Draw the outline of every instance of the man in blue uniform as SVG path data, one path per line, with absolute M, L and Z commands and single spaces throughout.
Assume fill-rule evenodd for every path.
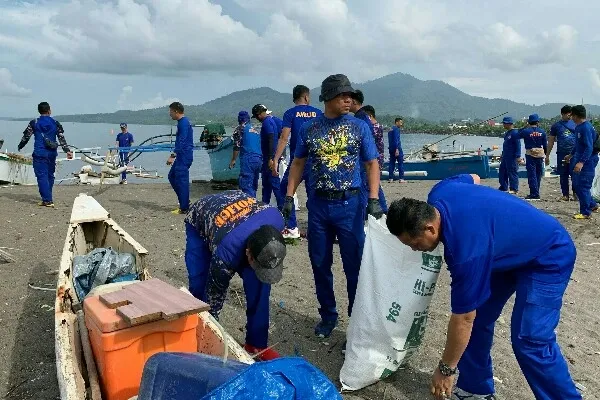
M 501 161 L 499 169 L 499 176 L 500 190 L 514 194 L 518 193 L 519 187 L 519 183 L 518 170 L 521 157 L 521 149 L 520 136 L 518 130 L 513 128 L 514 122 L 513 117 L 503 117 L 503 126 L 506 131 L 504 137 L 503 148 L 501 157 Z
M 275 208 L 263 203 L 241 191 L 236 190 L 205 196 L 192 205 L 185 219 L 186 225 L 186 243 L 185 260 L 189 277 L 189 290 L 194 296 L 210 305 L 210 312 L 217 320 L 223 306 L 231 279 L 236 273 L 242 278 L 247 306 L 246 342 L 244 348 L 253 355 L 262 352 L 259 358 L 263 360 L 269 360 L 280 356 L 276 351 L 268 348 L 269 308 L 270 285 L 278 282 L 282 278 L 283 262 L 286 255 L 286 247 L 281 233 L 284 223 L 280 212 Z
M 530 188 L 530 195 L 526 196 L 526 200 L 540 200 L 540 189 L 543 172 L 543 166 L 546 154 L 548 154 L 547 149 L 547 138 L 546 133 L 543 129 L 539 128 L 539 118 L 538 114 L 533 114 L 528 117 L 528 126 L 520 131 L 519 134 L 524 141 L 526 157 L 526 164 L 529 188 Z
M 234 130 L 232 137 L 234 144 L 232 158 L 229 167 L 234 168 L 239 153 L 240 157 L 240 165 L 239 188 L 245 193 L 256 198 L 259 177 L 262 166 L 262 158 L 260 133 L 256 131 L 250 122 L 250 117 L 247 111 L 242 110 L 238 114 L 238 121 L 239 125 Z
M 262 180 L 262 201 L 269 205 L 272 193 L 274 194 L 279 210 L 283 205 L 283 197 L 281 192 L 279 175 L 275 176 L 272 174 L 270 162 L 274 157 L 282 125 L 271 115 L 273 113 L 267 107 L 261 104 L 256 104 L 252 109 L 252 117 L 258 119 L 262 124 L 260 135 L 261 139 L 261 145 L 263 165 L 261 170 Z
M 569 164 L 563 161 L 569 155 L 575 146 L 575 124 L 571 119 L 571 106 L 566 105 L 561 108 L 561 119 L 552 125 L 548 140 L 548 151 L 545 162 L 548 166 L 550 163 L 550 154 L 556 141 L 557 147 L 557 165 L 556 167 L 560 177 L 560 183 L 562 194 L 561 201 L 569 201 L 569 194 L 570 190 L 569 186 L 570 168 Z M 574 186 L 573 187 L 573 193 L 575 193 Z
M 119 147 L 127 148 L 132 146 L 134 142 L 133 134 L 128 131 L 127 123 L 122 122 L 120 125 L 121 132 L 117 135 L 116 140 L 116 145 Z M 129 162 L 129 151 L 119 151 L 119 155 L 121 166 L 126 166 Z M 126 180 L 127 171 L 123 171 L 121 176 L 121 180 L 120 184 L 127 184 L 127 178 Z
M 575 132 L 576 142 L 571 154 L 567 156 L 566 160 L 571 162 L 573 166 L 573 173 L 572 177 L 574 186 L 580 205 L 580 212 L 574 215 L 574 219 L 589 219 L 592 211 L 596 212 L 600 210 L 598 205 L 593 199 L 591 193 L 591 189 L 594 178 L 596 167 L 598 163 L 598 151 L 594 149 L 594 143 L 597 139 L 597 134 L 591 123 L 587 121 L 586 110 L 583 105 L 577 105 L 572 107 L 571 112 L 573 120 L 576 125 Z
M 369 184 L 369 195 L 367 213 L 379 218 L 383 213 L 379 204 L 378 195 L 380 173 L 377 158 L 378 154 L 371 131 L 366 123 L 349 115 L 351 100 L 351 94 L 355 92 L 346 76 L 338 73 L 323 80 L 319 100 L 325 102 L 325 113 L 304 124 L 300 130 L 293 163 L 290 168 L 289 181 L 283 211 L 284 218 L 288 219 L 294 206 L 293 196 L 301 180 L 305 165 L 309 168 L 310 195 L 308 201 L 308 249 L 314 276 L 317 296 L 320 305 L 319 312 L 322 319 L 315 328 L 315 334 L 319 337 L 328 337 L 338 322 L 331 267 L 333 262 L 333 243 L 337 235 L 344 271 L 346 276 L 349 306 L 347 315 L 351 314 L 355 295 L 365 238 L 364 225 L 365 208 L 360 197 L 361 186 L 360 163 L 366 164 Z
M 364 99 L 364 95 L 362 91 L 357 89 L 352 95 L 352 103 L 349 111 L 353 113 L 355 117 L 362 120 L 366 123 L 370 130 L 375 141 L 376 139 L 376 133 L 372 122 L 369 115 L 363 107 Z M 364 205 L 366 206 L 369 194 L 369 183 L 367 177 L 367 173 L 363 165 L 361 168 L 361 176 L 362 182 L 361 197 Z M 387 205 L 384 193 L 381 185 L 378 190 L 378 197 L 380 204 L 380 206 L 385 214 L 387 211 Z
M 275 154 L 272 160 L 273 168 L 273 176 L 279 176 L 279 162 L 275 161 L 281 159 L 289 140 L 290 158 L 289 166 L 293 162 L 296 146 L 300 129 L 304 123 L 322 115 L 322 111 L 314 107 L 310 106 L 310 92 L 309 88 L 303 85 L 298 85 L 293 88 L 293 101 L 295 106 L 287 110 L 283 116 L 283 126 Z M 295 206 L 286 222 L 286 227 L 283 233 L 284 238 L 295 239 L 301 237 L 297 225 Z M 286 168 L 281 183 L 281 196 L 285 198 L 289 178 L 290 168 Z M 304 180 L 308 199 L 307 167 L 305 168 L 301 179 Z
M 54 207 L 52 192 L 54 183 L 57 153 L 57 149 L 59 144 L 67 154 L 67 158 L 72 158 L 72 154 L 70 151 L 64 136 L 64 130 L 61 124 L 52 118 L 50 105 L 46 102 L 42 102 L 38 104 L 38 110 L 40 117 L 29 122 L 21 140 L 18 146 L 18 150 L 21 151 L 29 141 L 32 135 L 34 136 L 34 150 L 32 154 L 34 172 L 36 176 L 41 200 L 38 206 Z
M 168 175 L 168 179 L 176 194 L 179 202 L 179 207 L 171 212 L 174 214 L 186 214 L 189 208 L 190 203 L 189 194 L 189 170 L 193 161 L 193 129 L 191 123 L 184 114 L 184 106 L 179 102 L 174 102 L 169 107 L 169 113 L 171 118 L 177 121 L 177 130 L 174 151 L 167 161 L 167 165 L 172 165 Z
M 441 241 L 444 246 L 444 255 L 451 277 L 451 302 L 452 314 L 448 328 L 446 346 L 433 377 L 431 392 L 438 400 L 450 395 L 457 366 L 460 373 L 453 399 L 495 399 L 492 363 L 490 353 L 494 336 L 494 325 L 509 298 L 516 293 L 511 323 L 511 342 L 518 363 L 536 399 L 581 399 L 569 374 L 568 366 L 557 344 L 555 330 L 559 323 L 562 300 L 575 264 L 576 248 L 565 228 L 553 217 L 514 196 L 507 196 L 491 188 L 477 185 L 480 178 L 476 175 L 458 175 L 442 181 L 433 187 L 426 202 L 405 198 L 392 202 L 387 218 L 388 229 L 403 243 L 416 251 L 433 251 Z
M 388 181 L 392 183 L 395 179 L 395 174 L 394 174 L 396 162 L 398 166 L 399 182 L 404 182 L 403 156 L 403 152 L 401 144 L 401 130 L 403 126 L 403 120 L 401 116 L 395 119 L 394 127 L 388 133 L 388 141 L 389 163 L 388 168 L 389 176 Z

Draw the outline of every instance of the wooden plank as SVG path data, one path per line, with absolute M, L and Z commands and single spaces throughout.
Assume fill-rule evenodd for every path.
M 158 279 L 150 279 L 150 280 L 134 283 L 114 292 L 100 295 L 100 300 L 109 308 L 116 309 L 118 314 L 131 326 L 163 319 L 170 321 L 192 314 L 207 311 L 210 307 L 205 303 L 193 297 Z
M 82 193 L 74 200 L 70 222 L 73 224 L 87 222 L 100 221 L 108 219 L 110 217 L 108 212 L 92 197 Z

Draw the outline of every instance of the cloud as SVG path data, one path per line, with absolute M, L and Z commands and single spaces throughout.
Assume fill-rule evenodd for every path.
M 134 110 L 139 110 L 152 109 L 161 107 L 166 106 L 174 102 L 180 101 L 178 98 L 163 98 L 162 93 L 159 92 L 155 97 L 142 102 L 142 104 L 134 108 Z
M 588 71 L 589 72 L 591 81 L 594 89 L 600 91 L 600 72 L 598 69 L 594 68 L 589 68 Z
M 29 96 L 32 92 L 32 90 L 21 87 L 14 82 L 12 76 L 11 72 L 6 68 L 0 68 L 0 96 L 13 97 L 25 97 Z
M 125 109 L 127 108 L 128 100 L 129 97 L 133 91 L 133 87 L 129 85 L 122 88 L 119 98 L 117 101 L 117 105 L 119 110 Z

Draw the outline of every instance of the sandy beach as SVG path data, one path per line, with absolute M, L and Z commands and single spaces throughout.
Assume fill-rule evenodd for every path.
M 168 213 L 177 206 L 175 195 L 168 184 L 132 184 L 99 187 L 83 186 L 55 186 L 55 209 L 37 207 L 39 196 L 36 186 L 0 188 L 0 246 L 17 258 L 15 263 L 1 264 L 0 361 L 0 394 L 7 399 L 57 399 L 58 393 L 54 360 L 54 292 L 29 289 L 28 284 L 45 288 L 55 288 L 57 271 L 73 200 L 81 192 L 94 196 L 119 224 L 148 249 L 151 274 L 176 286 L 187 286 L 187 273 L 183 257 L 185 244 L 183 216 Z M 600 252 L 600 214 L 590 221 L 574 221 L 571 216 L 578 208 L 578 203 L 558 203 L 559 189 L 557 178 L 547 178 L 542 183 L 542 201 L 533 204 L 559 219 L 572 235 L 578 247 L 577 264 L 565 297 L 558 337 L 564 354 L 568 358 L 573 379 L 585 387 L 584 396 L 591 399 L 600 392 Z M 341 319 L 340 326 L 329 339 L 321 341 L 314 337 L 313 328 L 318 319 L 316 295 L 307 250 L 307 242 L 303 241 L 295 246 L 289 246 L 283 280 L 273 287 L 271 298 L 271 344 L 283 355 L 301 355 L 325 372 L 337 385 L 343 358 L 340 351 L 348 322 L 345 281 L 338 250 L 334 260 L 335 285 Z M 449 277 L 444 268 L 433 299 L 424 342 L 407 369 L 398 372 L 382 382 L 355 393 L 343 394 L 346 399 L 429 399 L 428 391 L 431 373 L 437 364 L 445 342 L 446 327 L 449 316 Z M 493 352 L 498 396 L 503 399 L 534 399 L 519 369 L 510 345 L 510 316 L 513 305 L 509 302 L 497 324 Z M 222 325 L 240 342 L 244 339 L 245 314 L 243 289 L 239 277 L 234 277 L 221 318 Z M 424 199 L 435 181 L 383 184 L 388 200 L 405 196 Z M 191 193 L 194 200 L 215 190 L 208 184 L 193 184 Z M 307 210 L 303 206 L 298 215 L 301 230 L 306 231 Z M 522 196 L 528 191 L 526 180 L 521 180 Z M 496 181 L 489 180 L 482 183 L 496 187 Z M 304 205 L 304 192 L 302 188 L 298 193 Z M 535 235 L 535 227 L 531 227 L 531 235 Z

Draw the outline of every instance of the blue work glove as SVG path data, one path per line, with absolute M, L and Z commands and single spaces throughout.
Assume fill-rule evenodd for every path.
M 284 204 L 282 210 L 282 214 L 286 223 L 291 215 L 294 205 L 294 198 L 291 196 L 286 196 L 284 202 Z
M 367 207 L 366 211 L 368 215 L 372 215 L 373 216 L 377 219 L 381 218 L 383 214 L 383 211 L 377 198 L 372 198 L 368 199 Z

